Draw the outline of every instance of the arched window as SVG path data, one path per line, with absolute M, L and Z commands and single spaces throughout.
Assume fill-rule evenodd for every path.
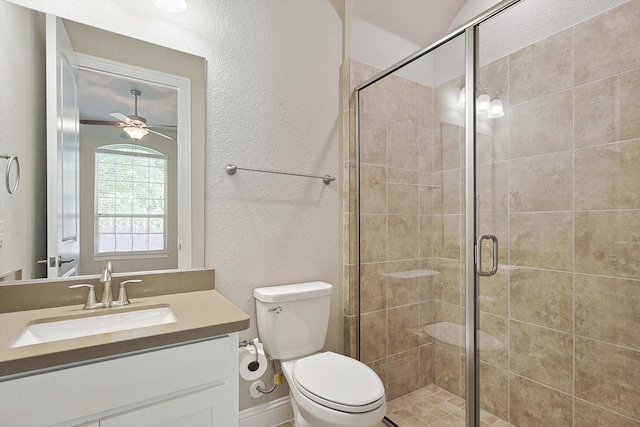
M 95 180 L 94 251 L 96 255 L 131 253 L 148 254 L 167 251 L 166 241 L 167 217 L 167 156 L 155 150 L 143 146 L 128 144 L 104 145 L 95 149 Z

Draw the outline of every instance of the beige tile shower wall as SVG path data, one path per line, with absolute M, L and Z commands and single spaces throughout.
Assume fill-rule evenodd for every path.
M 360 305 L 361 359 L 378 372 L 386 386 L 388 399 L 393 399 L 432 383 L 432 353 L 431 340 L 422 327 L 433 322 L 433 286 L 430 271 L 435 270 L 433 259 L 434 189 L 418 185 L 434 183 L 433 146 L 433 92 L 431 88 L 397 76 L 390 76 L 361 92 L 361 143 L 360 230 L 361 284 L 358 295 L 356 272 L 358 243 L 355 239 L 355 223 L 351 222 L 345 227 L 345 237 L 348 232 L 352 243 L 351 250 L 345 248 L 345 271 L 349 271 L 349 301 L 345 306 L 346 325 L 351 325 L 345 336 L 353 350 L 357 339 L 358 297 Z M 343 67 L 348 75 L 350 89 L 381 71 L 352 59 Z M 344 170 L 351 174 L 348 192 L 353 195 L 355 188 L 355 142 L 353 138 Z M 345 196 L 346 212 L 355 212 L 354 199 Z M 354 126 L 353 99 L 350 112 L 346 112 Z M 355 216 L 349 215 L 346 219 L 355 222 Z

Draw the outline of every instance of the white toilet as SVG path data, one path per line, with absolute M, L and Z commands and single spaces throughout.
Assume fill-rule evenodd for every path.
M 296 284 L 258 288 L 254 290 L 259 335 L 266 351 L 273 359 L 280 360 L 283 372 L 290 388 L 290 397 L 294 412 L 296 427 L 373 427 L 384 418 L 386 407 L 384 387 L 376 373 L 364 364 L 354 359 L 331 352 L 318 353 L 324 345 L 328 324 L 332 286 L 322 281 Z

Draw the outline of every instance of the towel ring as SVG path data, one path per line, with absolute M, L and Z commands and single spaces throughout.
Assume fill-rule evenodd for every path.
M 0 155 L 0 158 L 8 159 L 8 163 L 6 169 L 6 186 L 7 190 L 10 194 L 14 194 L 17 190 L 19 186 L 20 180 L 20 165 L 19 161 L 18 156 L 5 154 L 6 155 Z M 10 184 L 10 179 L 12 166 L 15 162 L 16 168 L 16 180 L 12 188 Z

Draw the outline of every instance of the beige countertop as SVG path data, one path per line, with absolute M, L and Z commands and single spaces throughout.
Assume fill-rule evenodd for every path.
M 105 309 L 83 310 L 81 305 L 65 306 L 13 312 L 0 314 L 0 378 L 75 363 L 199 339 L 240 331 L 249 328 L 249 316 L 242 311 L 215 290 L 204 290 L 200 291 L 172 294 L 131 299 L 130 305 Z M 57 341 L 14 348 L 8 347 L 13 339 L 25 326 L 38 320 L 62 317 L 79 317 L 105 314 L 110 312 L 134 310 L 157 305 L 169 305 L 178 320 L 173 323 Z

